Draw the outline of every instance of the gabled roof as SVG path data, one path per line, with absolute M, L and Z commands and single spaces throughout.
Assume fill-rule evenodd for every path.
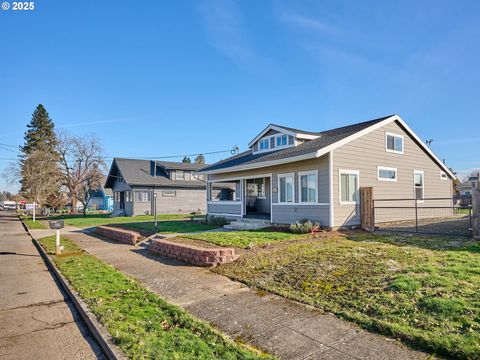
M 105 185 L 106 188 L 113 188 L 114 180 L 119 176 L 124 178 L 126 184 L 133 186 L 148 186 L 171 187 L 198 188 L 206 187 L 203 182 L 196 180 L 191 181 L 183 180 L 171 180 L 168 176 L 167 172 L 164 171 L 167 167 L 174 170 L 174 166 L 179 169 L 186 170 L 191 168 L 181 165 L 184 163 L 162 162 L 157 161 L 157 165 L 166 165 L 166 167 L 161 166 L 157 166 L 155 176 L 153 168 L 154 161 L 152 160 L 131 159 L 121 158 L 114 158 Z M 193 164 L 184 164 L 192 166 L 196 169 L 205 165 Z
M 319 133 L 306 131 L 280 125 L 270 124 L 265 128 L 249 143 L 249 147 L 253 146 L 253 144 L 265 135 L 268 131 L 273 130 L 286 134 L 291 135 L 297 138 L 302 139 L 310 139 L 308 140 L 315 139 Z
M 383 117 L 347 126 L 316 133 L 314 139 L 303 143 L 297 146 L 264 153 L 255 153 L 249 150 L 206 167 L 201 170 L 202 173 L 217 173 L 237 171 L 263 167 L 271 166 L 319 157 L 341 146 L 385 125 L 397 120 L 400 124 L 441 168 L 454 180 L 455 176 L 447 166 L 441 161 L 436 156 L 397 114 Z

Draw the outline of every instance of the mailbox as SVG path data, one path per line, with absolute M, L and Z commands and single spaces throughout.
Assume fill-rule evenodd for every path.
M 64 228 L 64 220 L 55 220 L 53 221 L 49 221 L 49 225 L 50 229 L 59 230 Z

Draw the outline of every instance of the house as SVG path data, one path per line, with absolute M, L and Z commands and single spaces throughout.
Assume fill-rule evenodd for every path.
M 111 189 L 105 189 L 101 188 L 99 189 L 91 191 L 90 198 L 88 204 L 88 208 L 90 209 L 108 211 L 113 211 L 113 194 Z
M 466 197 L 470 198 L 472 194 L 473 190 L 473 186 L 472 183 L 479 180 L 479 177 L 477 176 L 470 176 L 468 180 L 464 181 L 459 187 L 460 194 L 462 197 Z
M 453 193 L 452 182 L 454 175 L 420 139 L 398 115 L 392 115 L 327 131 L 311 132 L 273 124 L 269 125 L 251 140 L 247 151 L 205 167 L 200 173 L 207 175 L 207 211 L 209 216 L 221 216 L 231 220 L 249 217 L 259 217 L 278 224 L 290 224 L 298 220 L 306 218 L 331 228 L 357 226 L 360 222 L 359 212 L 360 208 L 359 187 L 373 187 L 375 199 L 399 198 L 420 199 L 430 197 L 445 198 L 444 204 L 451 206 Z M 232 191 L 220 197 L 214 186 L 219 183 L 230 183 Z
M 206 165 L 201 164 L 119 158 L 114 158 L 104 187 L 113 191 L 113 214 L 130 216 L 148 214 L 153 214 L 156 206 L 156 213 L 188 213 L 196 211 L 206 211 L 206 185 L 203 175 L 199 175 L 195 172 Z

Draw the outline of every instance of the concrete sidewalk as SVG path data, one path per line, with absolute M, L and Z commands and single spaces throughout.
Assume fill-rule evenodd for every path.
M 212 272 L 207 269 L 191 266 L 151 254 L 145 248 L 116 243 L 95 237 L 82 230 L 69 228 L 65 235 L 76 242 L 88 252 L 138 280 L 148 288 L 170 302 L 186 308 L 193 315 L 210 323 L 234 339 L 238 339 L 285 359 L 411 359 L 428 358 L 426 354 L 414 351 L 396 341 L 364 331 L 355 325 L 309 307 L 273 295 L 261 296 L 244 285 Z M 40 236 L 48 235 L 48 231 L 33 231 Z
M 105 359 L 99 346 L 91 336 L 72 304 L 66 299 L 48 270 L 34 245 L 18 219 L 13 213 L 0 212 L 0 359 Z

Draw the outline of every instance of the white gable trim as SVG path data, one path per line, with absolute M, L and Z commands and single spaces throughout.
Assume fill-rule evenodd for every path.
M 274 130 L 284 134 L 290 135 L 296 138 L 307 139 L 314 139 L 318 137 L 319 136 L 308 134 L 307 134 L 300 132 L 294 132 L 278 126 L 271 124 L 270 124 L 247 145 L 251 147 L 270 130 Z
M 398 115 L 394 115 L 367 128 L 330 145 L 317 151 L 317 157 L 322 156 L 327 153 L 363 136 L 386 125 L 395 121 L 397 121 L 405 128 L 406 132 L 414 138 L 418 143 L 422 149 L 426 151 L 443 170 L 453 179 L 457 178 L 451 171 L 429 148 Z

